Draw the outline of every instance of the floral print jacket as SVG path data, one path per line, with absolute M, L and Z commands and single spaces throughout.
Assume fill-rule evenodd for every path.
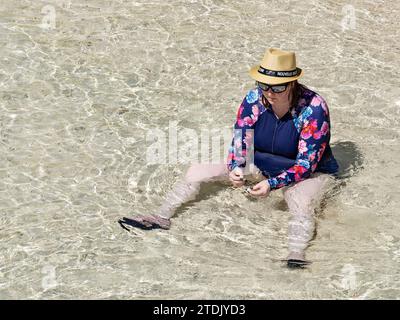
M 338 167 L 329 146 L 330 134 L 330 123 L 328 106 L 321 96 L 307 88 L 300 99 L 298 105 L 282 118 L 277 120 L 270 107 L 265 107 L 262 102 L 262 91 L 258 87 L 248 92 L 239 107 L 234 128 L 234 134 L 232 144 L 229 149 L 227 161 L 228 171 L 232 170 L 236 167 L 245 167 L 250 151 L 260 148 L 266 149 L 266 152 L 295 159 L 294 166 L 282 171 L 277 175 L 272 177 L 266 176 L 271 189 L 277 189 L 308 178 L 315 171 L 324 171 L 319 164 L 329 162 L 329 167 L 334 169 L 327 173 L 334 173 Z M 271 128 L 272 121 L 276 122 L 275 129 Z M 292 144 L 292 152 L 286 148 Z M 268 120 L 256 122 L 263 117 Z M 274 137 L 278 127 L 278 136 Z M 251 144 L 255 141 L 255 147 Z

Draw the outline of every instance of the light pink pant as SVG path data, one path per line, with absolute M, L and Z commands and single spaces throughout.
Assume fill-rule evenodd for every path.
M 322 173 L 314 173 L 309 178 L 286 187 L 282 188 L 283 194 L 288 206 L 291 216 L 289 223 L 289 251 L 296 254 L 303 255 L 306 248 L 309 242 L 314 236 L 315 226 L 314 211 L 320 204 L 324 194 L 333 187 L 335 180 L 333 176 Z M 166 198 L 158 213 L 160 215 L 166 218 L 171 218 L 179 206 L 185 202 L 193 200 L 198 193 L 202 182 L 215 181 L 229 182 L 229 173 L 225 164 L 193 164 L 187 171 L 184 180 L 177 183 L 173 189 L 168 193 Z M 249 181 L 255 183 L 265 179 L 258 168 L 254 166 L 244 177 Z

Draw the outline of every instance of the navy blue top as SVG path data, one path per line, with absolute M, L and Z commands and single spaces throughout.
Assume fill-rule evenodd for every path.
M 267 108 L 265 112 L 259 116 L 258 120 L 254 125 L 254 148 L 255 153 L 254 160 L 254 164 L 262 171 L 265 176 L 272 177 L 279 174 L 283 170 L 288 169 L 295 164 L 300 136 L 300 132 L 298 132 L 294 124 L 292 114 L 289 112 L 279 119 L 272 110 L 271 108 Z M 333 174 L 337 173 L 338 169 L 338 165 L 336 160 L 333 156 L 329 143 L 328 143 L 323 154 L 321 159 L 316 167 L 315 172 L 321 172 Z

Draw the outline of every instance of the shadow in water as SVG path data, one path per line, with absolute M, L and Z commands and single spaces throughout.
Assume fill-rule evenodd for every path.
M 327 194 L 323 198 L 319 207 L 316 211 L 316 216 L 321 216 L 325 208 L 330 200 L 340 193 L 341 189 L 345 186 L 349 178 L 360 172 L 363 168 L 364 157 L 362 153 L 358 147 L 354 142 L 348 141 L 340 141 L 334 144 L 331 144 L 331 147 L 333 154 L 339 165 L 339 169 L 336 180 L 337 182 Z
M 350 141 L 341 141 L 334 144 L 331 144 L 331 148 L 334 156 L 338 162 L 339 166 L 338 178 L 343 179 L 351 177 L 359 171 L 363 169 L 363 154 L 355 143 Z

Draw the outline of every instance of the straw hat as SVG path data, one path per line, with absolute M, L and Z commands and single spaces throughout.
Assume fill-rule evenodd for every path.
M 257 81 L 264 83 L 271 84 L 279 84 L 288 82 L 293 81 L 299 78 L 303 75 L 303 71 L 296 66 L 296 58 L 294 52 L 284 51 L 279 49 L 271 48 L 266 50 L 266 52 L 262 60 L 260 65 L 255 66 L 250 69 L 250 76 Z

